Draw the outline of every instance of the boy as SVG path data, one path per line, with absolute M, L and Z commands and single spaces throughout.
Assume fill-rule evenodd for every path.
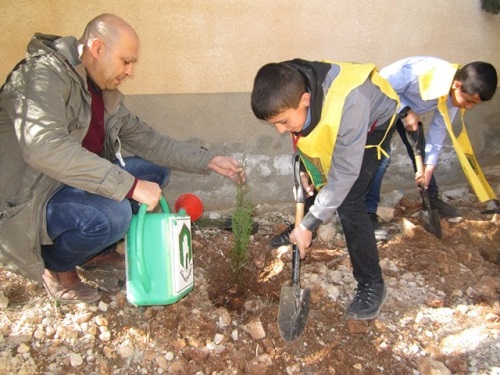
M 310 245 L 313 233 L 320 224 L 328 220 L 337 211 L 343 228 L 353 269 L 353 274 L 358 283 L 358 288 L 348 310 L 348 316 L 353 319 L 365 320 L 374 318 L 378 315 L 386 296 L 386 290 L 379 262 L 377 245 L 365 206 L 365 196 L 380 162 L 380 154 L 389 142 L 392 135 L 392 126 L 398 104 L 397 95 L 387 82 L 379 76 L 373 64 L 318 62 L 297 59 L 290 61 L 267 64 L 260 69 L 255 78 L 251 99 L 252 108 L 256 117 L 273 125 L 279 133 L 290 131 L 295 148 L 299 153 L 310 182 L 302 181 L 308 196 L 317 195 L 299 226 L 291 231 L 289 239 L 298 245 L 302 259 L 306 254 L 306 250 Z
M 407 58 L 396 62 L 382 69 L 379 74 L 388 80 L 399 96 L 401 101 L 398 111 L 399 115 L 396 125 L 398 131 L 416 170 L 413 150 L 406 137 L 406 130 L 412 131 L 416 130 L 421 114 L 429 112 L 434 112 L 433 116 L 428 128 L 422 152 L 425 157 L 425 170 L 422 178 L 423 184 L 428 190 L 432 208 L 437 210 L 441 217 L 453 217 L 461 215 L 457 209 L 438 198 L 438 187 L 434 177 L 434 173 L 448 130 L 458 154 L 464 140 L 468 143 L 465 131 L 458 138 L 463 140 L 459 143 L 450 131 L 453 119 L 460 107 L 463 121 L 463 114 L 466 109 L 471 109 L 478 103 L 490 100 L 496 91 L 497 83 L 497 74 L 495 69 L 491 64 L 479 61 L 470 63 L 460 67 L 437 58 L 425 56 Z M 493 199 L 494 195 L 479 170 L 471 174 L 467 169 L 470 160 L 462 160 L 459 155 L 460 162 L 465 161 L 464 170 L 481 201 Z M 377 209 L 382 178 L 389 164 L 389 161 L 381 164 L 367 198 L 367 212 L 374 214 Z

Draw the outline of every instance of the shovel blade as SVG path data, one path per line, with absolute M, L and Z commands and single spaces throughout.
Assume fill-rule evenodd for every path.
M 304 330 L 308 318 L 310 299 L 310 289 L 306 289 L 302 290 L 298 285 L 294 284 L 293 286 L 283 286 L 281 290 L 278 317 L 278 325 L 280 334 L 285 341 L 290 342 L 298 338 Z
M 431 208 L 430 200 L 428 194 L 427 190 L 422 190 L 421 194 L 426 208 L 422 212 L 421 217 L 422 215 L 423 225 L 425 230 L 434 235 L 439 239 L 442 239 L 442 232 L 439 213 L 434 209 Z
M 442 239 L 442 232 L 439 214 L 436 210 L 423 210 L 422 213 L 422 217 L 424 229 L 435 236 L 439 239 Z

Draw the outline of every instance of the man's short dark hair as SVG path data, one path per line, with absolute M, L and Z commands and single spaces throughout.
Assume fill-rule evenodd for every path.
M 460 69 L 457 72 L 454 79 L 458 81 L 462 82 L 462 91 L 470 95 L 474 95 L 478 94 L 482 102 L 483 101 L 487 101 L 491 99 L 495 93 L 498 81 L 497 73 L 494 67 L 489 63 L 480 61 L 476 61 L 465 65 Z
M 251 98 L 251 104 L 253 112 L 258 119 L 265 120 L 275 116 L 284 111 L 291 108 L 296 109 L 299 105 L 302 96 L 307 90 L 305 79 L 299 71 L 291 66 L 283 62 L 281 63 L 269 63 L 260 68 L 255 78 Z

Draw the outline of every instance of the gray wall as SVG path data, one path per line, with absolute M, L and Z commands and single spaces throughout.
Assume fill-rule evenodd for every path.
M 136 95 L 127 97 L 127 104 L 130 109 L 161 132 L 178 139 L 203 145 L 210 149 L 234 156 L 245 161 L 251 197 L 255 204 L 271 204 L 293 203 L 291 158 L 292 150 L 290 135 L 279 135 L 272 126 L 262 123 L 255 119 L 250 109 L 250 93 L 227 93 L 225 94 L 194 94 Z M 478 105 L 473 110 L 466 112 L 465 122 L 477 158 L 483 168 L 498 164 L 500 149 L 500 95 L 496 95 L 493 101 Z M 208 176 L 174 172 L 171 181 L 165 190 L 165 196 L 172 206 L 179 195 L 185 192 L 192 192 L 200 196 L 205 205 L 206 211 L 232 208 L 235 201 L 235 186 L 227 179 L 214 174 Z M 397 133 L 393 139 L 393 158 L 383 184 L 383 192 L 388 192 L 396 188 L 413 189 L 413 169 Z M 445 149 L 441 155 L 436 174 L 439 186 L 444 189 L 446 185 L 467 182 L 448 138 Z M 453 127 L 460 130 L 460 120 L 458 114 Z

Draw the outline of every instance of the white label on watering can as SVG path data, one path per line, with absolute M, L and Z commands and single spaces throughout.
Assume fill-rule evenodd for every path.
M 174 285 L 174 291 L 176 294 L 180 293 L 193 285 L 193 256 L 191 238 L 191 222 L 189 217 L 187 218 L 171 218 L 171 223 L 170 227 L 172 231 L 171 234 L 172 244 L 171 259 L 173 267 Z

